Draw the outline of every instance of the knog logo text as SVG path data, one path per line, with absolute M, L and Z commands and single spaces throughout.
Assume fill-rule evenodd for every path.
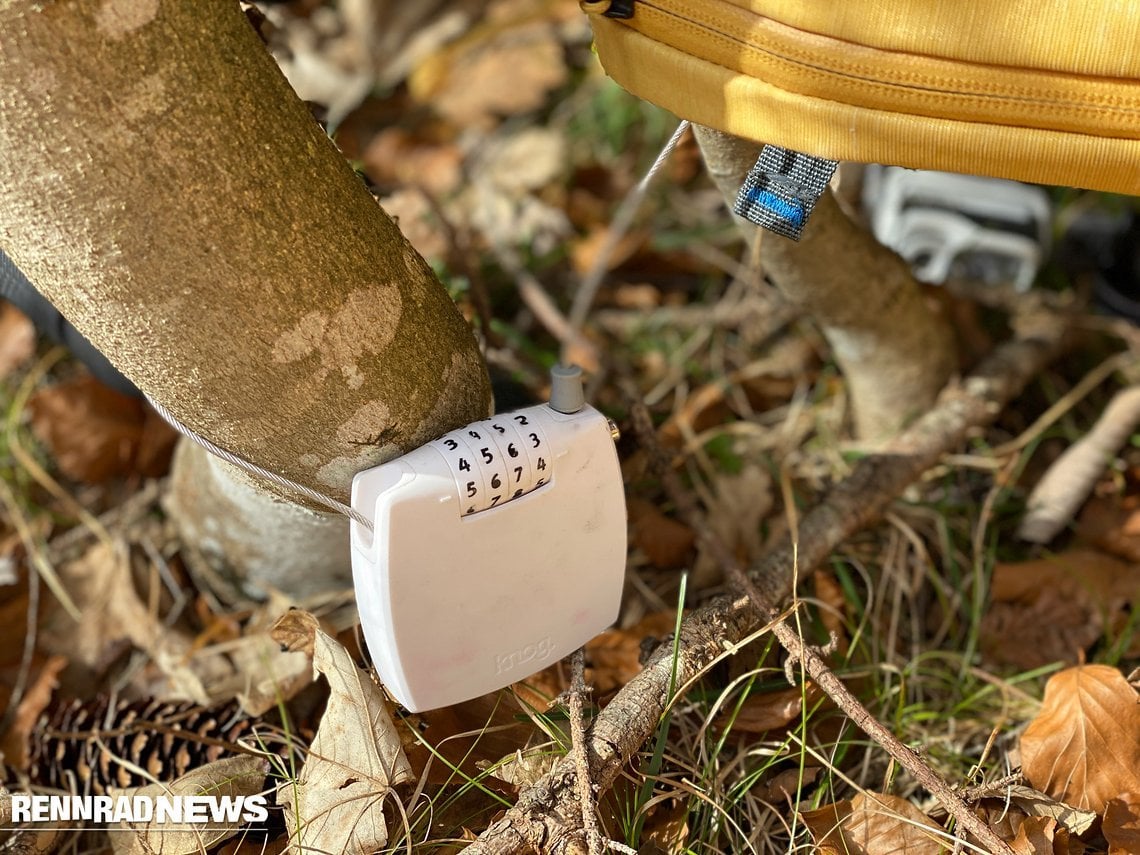
M 549 636 L 538 641 L 527 644 L 515 650 L 495 656 L 496 674 L 503 674 L 528 663 L 541 662 L 550 657 L 554 650 L 554 643 Z

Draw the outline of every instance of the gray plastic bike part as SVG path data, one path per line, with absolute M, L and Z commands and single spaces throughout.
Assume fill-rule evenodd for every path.
M 585 402 L 581 368 L 576 365 L 564 365 L 558 364 L 551 369 L 552 384 L 549 405 L 555 411 L 565 414 L 572 414 L 580 411 L 585 406 Z

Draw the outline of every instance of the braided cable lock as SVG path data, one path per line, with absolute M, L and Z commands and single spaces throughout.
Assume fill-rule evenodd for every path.
M 214 455 L 250 473 L 265 479 L 285 489 L 302 495 L 334 511 L 342 514 L 363 526 L 370 531 L 374 531 L 374 523 L 358 511 L 332 497 L 262 467 L 218 446 L 181 423 L 162 405 L 147 395 L 147 400 L 163 420 L 179 433 L 201 446 Z

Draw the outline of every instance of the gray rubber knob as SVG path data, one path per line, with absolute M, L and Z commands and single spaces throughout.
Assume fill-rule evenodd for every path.
M 570 414 L 580 411 L 585 405 L 584 393 L 581 368 L 576 365 L 566 365 L 558 364 L 551 369 L 552 384 L 549 405 L 553 410 L 566 414 Z

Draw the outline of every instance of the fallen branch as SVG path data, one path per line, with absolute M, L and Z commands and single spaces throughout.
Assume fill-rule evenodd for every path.
M 796 686 L 797 665 L 802 669 L 801 677 L 810 677 L 815 683 L 855 725 L 880 746 L 921 785 L 936 798 L 949 815 L 992 853 L 1013 855 L 1013 851 L 974 813 L 952 786 L 912 749 L 901 742 L 888 728 L 878 721 L 836 675 L 823 659 L 829 650 L 819 651 L 805 644 L 801 634 L 773 603 L 767 602 L 725 545 L 712 530 L 702 524 L 701 515 L 690 493 L 685 490 L 656 439 L 648 409 L 636 400 L 633 405 L 632 419 L 643 446 L 654 447 L 655 468 L 681 519 L 694 529 L 725 573 L 736 591 L 747 597 L 761 619 L 767 619 L 778 642 L 790 654 L 785 666 L 788 682 Z M 798 545 L 798 538 L 793 531 L 793 542 Z
M 1027 501 L 1027 511 L 1018 531 L 1018 537 L 1039 544 L 1048 543 L 1072 521 L 1113 458 L 1140 422 L 1140 386 L 1135 385 L 1117 392 L 1092 429 L 1063 453 L 1038 482 Z
M 579 648 L 572 656 L 572 683 L 566 694 L 566 703 L 569 715 L 573 747 L 571 753 L 575 756 L 576 780 L 582 821 L 589 855 L 603 855 L 603 845 L 596 812 L 596 801 L 590 776 L 588 754 L 591 746 L 587 740 L 584 718 L 584 697 L 587 691 L 584 679 L 585 658 L 583 649 Z
M 804 517 L 798 530 L 798 546 L 785 537 L 751 568 L 749 576 L 760 597 L 769 604 L 781 604 L 792 591 L 796 567 L 803 574 L 822 563 L 844 540 L 880 517 L 888 505 L 946 453 L 958 447 L 971 430 L 989 423 L 1061 349 L 1065 323 L 1055 315 L 1042 313 L 1015 323 L 1015 338 L 996 349 L 971 376 L 945 390 L 935 406 L 898 437 L 859 462 L 850 476 L 837 485 L 821 503 Z M 720 598 L 686 616 L 681 626 L 676 665 L 672 663 L 673 645 L 662 645 L 652 654 L 643 671 L 626 685 L 594 721 L 590 734 L 590 776 L 600 791 L 610 787 L 621 770 L 655 730 L 669 702 L 668 687 L 675 666 L 677 685 L 686 685 L 725 651 L 759 625 L 761 619 L 746 599 Z M 567 757 L 521 794 L 515 806 L 463 851 L 471 855 L 525 853 L 532 848 L 551 853 L 580 851 L 582 834 L 573 757 Z
M 766 600 L 723 542 L 706 526 L 702 526 L 700 514 L 691 495 L 684 489 L 656 440 L 650 415 L 646 407 L 635 399 L 631 416 L 642 446 L 655 446 L 656 469 L 682 520 L 694 529 L 720 565 L 736 591 L 747 597 L 760 619 L 770 621 L 772 631 L 783 648 L 790 654 L 786 667 L 789 682 L 795 685 L 797 664 L 853 723 L 879 745 L 933 795 L 955 820 L 993 853 L 1013 855 L 1012 851 L 967 805 L 948 783 L 917 754 L 874 717 L 833 672 L 818 652 L 804 643 L 800 634 L 779 611 L 775 604 Z

